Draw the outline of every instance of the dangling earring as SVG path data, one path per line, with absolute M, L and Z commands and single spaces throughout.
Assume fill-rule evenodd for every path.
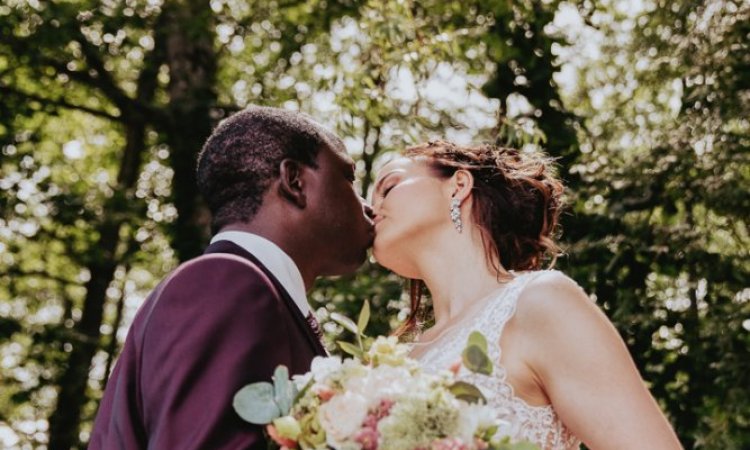
M 450 212 L 451 219 L 457 231 L 460 233 L 462 232 L 463 224 L 462 224 L 460 208 L 459 209 L 460 204 L 460 200 L 456 198 L 453 198 L 451 203 Z

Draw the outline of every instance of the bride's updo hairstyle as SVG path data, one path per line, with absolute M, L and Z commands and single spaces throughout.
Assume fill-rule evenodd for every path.
M 473 177 L 471 220 L 480 233 L 488 266 L 496 272 L 499 279 L 509 276 L 508 270 L 523 271 L 540 269 L 547 260 L 551 268 L 561 251 L 555 241 L 558 230 L 558 220 L 561 212 L 564 187 L 554 174 L 554 164 L 552 159 L 538 152 L 521 152 L 515 149 L 499 147 L 489 144 L 474 146 L 460 146 L 443 140 L 424 143 L 405 150 L 404 156 L 426 163 L 438 177 L 448 179 L 458 170 L 467 170 Z M 422 281 L 413 279 L 410 284 L 411 308 L 409 319 L 394 333 L 399 335 L 416 329 L 418 314 L 421 302 Z

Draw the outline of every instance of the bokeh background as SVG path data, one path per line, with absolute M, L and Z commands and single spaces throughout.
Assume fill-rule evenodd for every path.
M 617 326 L 644 377 L 688 449 L 750 449 L 750 164 L 750 0 L 612 0 L 575 2 L 547 0 L 3 0 L 0 11 L 0 448 L 84 449 L 103 388 L 134 313 L 152 287 L 180 262 L 200 254 L 209 237 L 207 210 L 195 190 L 194 163 L 202 143 L 219 120 L 251 103 L 303 110 L 340 134 L 357 162 L 358 188 L 367 197 L 376 169 L 400 148 L 432 138 L 448 138 L 462 143 L 490 141 L 555 155 L 570 191 L 562 238 L 567 253 L 556 265 L 580 283 Z M 407 312 L 402 281 L 370 261 L 354 276 L 320 281 L 311 297 L 331 341 L 345 335 L 328 315 L 335 310 L 353 317 L 367 298 L 375 308 L 369 334 L 388 333 Z

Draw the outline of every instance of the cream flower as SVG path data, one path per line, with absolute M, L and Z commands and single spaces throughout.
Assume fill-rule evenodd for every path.
M 413 387 L 411 381 L 409 371 L 403 367 L 379 366 L 369 371 L 366 376 L 347 379 L 343 383 L 344 390 L 359 394 L 366 398 L 368 406 L 371 408 L 378 405 L 384 399 L 395 399 L 399 396 L 411 391 Z
M 366 399 L 362 395 L 348 391 L 333 397 L 327 402 L 321 405 L 318 411 L 318 419 L 326 433 L 328 444 L 335 448 L 339 448 L 346 441 L 352 439 L 354 434 L 360 429 L 368 411 L 368 404 Z
M 339 370 L 342 364 L 341 358 L 337 356 L 327 357 L 316 356 L 312 361 L 310 373 L 311 373 L 316 382 L 322 382 L 330 375 Z
M 387 337 L 379 336 L 373 343 L 368 352 L 370 358 L 376 366 L 383 364 L 395 366 L 402 365 L 406 362 L 409 350 L 408 346 L 398 343 L 397 337 L 391 336 Z
M 307 372 L 303 374 L 298 374 L 292 375 L 292 381 L 295 385 L 298 391 L 301 391 L 313 378 L 312 372 Z
M 479 404 L 468 404 L 464 403 L 460 408 L 458 425 L 459 437 L 465 442 L 472 442 L 474 436 L 478 430 L 485 429 L 498 424 L 497 416 L 494 410 L 487 405 Z

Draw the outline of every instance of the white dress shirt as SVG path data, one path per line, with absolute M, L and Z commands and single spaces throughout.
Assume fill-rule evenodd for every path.
M 253 255 L 271 272 L 287 291 L 296 305 L 302 313 L 305 318 L 311 314 L 311 309 L 307 300 L 304 282 L 301 274 L 296 264 L 281 248 L 269 240 L 252 233 L 240 231 L 225 231 L 217 234 L 211 239 L 211 244 L 224 240 L 234 243 Z

